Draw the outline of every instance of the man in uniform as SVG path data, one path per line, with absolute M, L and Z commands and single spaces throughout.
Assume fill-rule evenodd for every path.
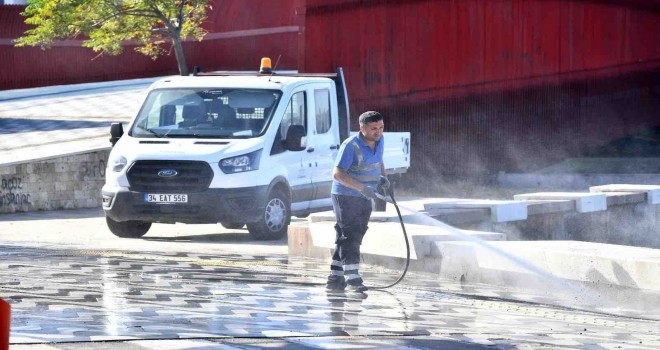
M 333 172 L 332 198 L 334 211 L 336 218 L 336 243 L 326 287 L 327 291 L 341 291 L 345 289 L 355 292 L 363 292 L 367 290 L 359 273 L 360 245 L 368 227 L 368 223 L 372 209 L 372 200 L 379 184 L 384 188 L 388 188 L 390 184 L 387 178 L 383 161 L 383 136 L 384 124 L 383 117 L 380 113 L 373 111 L 368 111 L 359 116 L 359 133 L 346 139 L 340 147 Z

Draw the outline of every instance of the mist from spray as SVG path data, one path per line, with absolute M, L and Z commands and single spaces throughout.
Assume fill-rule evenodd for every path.
M 585 282 L 569 280 L 558 277 L 528 261 L 518 256 L 497 247 L 473 235 L 467 234 L 452 226 L 418 211 L 397 203 L 402 211 L 412 214 L 414 219 L 407 219 L 405 222 L 438 227 L 461 240 L 471 242 L 531 273 L 528 277 L 522 276 L 523 282 L 516 286 L 510 284 L 505 288 L 523 287 L 525 293 L 521 294 L 519 290 L 506 290 L 520 300 L 545 303 L 594 312 L 602 312 L 627 316 L 654 319 L 660 319 L 660 313 L 649 313 L 647 305 L 652 305 L 660 299 L 660 295 L 655 294 L 643 295 L 639 290 L 619 288 L 609 285 L 589 284 Z

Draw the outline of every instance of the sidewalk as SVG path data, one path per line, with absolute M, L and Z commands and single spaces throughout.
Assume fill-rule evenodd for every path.
M 61 155 L 68 155 L 109 148 L 109 127 L 112 122 L 129 122 L 139 109 L 146 90 L 157 78 L 148 78 L 107 82 L 56 86 L 26 89 L 0 91 L 0 164 L 7 165 L 32 160 L 44 159 Z

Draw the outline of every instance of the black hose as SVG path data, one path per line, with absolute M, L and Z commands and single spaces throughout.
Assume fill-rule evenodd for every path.
M 400 210 L 398 206 L 394 197 L 393 192 L 391 188 L 389 188 L 388 191 L 391 201 L 395 208 L 397 212 L 406 244 L 406 262 L 405 267 L 400 277 L 393 283 L 388 285 L 382 286 L 367 286 L 371 290 L 380 290 L 389 288 L 394 286 L 401 282 L 404 278 L 407 273 L 409 267 L 410 261 L 410 246 L 408 237 L 407 233 Z M 381 199 L 390 202 L 384 195 Z

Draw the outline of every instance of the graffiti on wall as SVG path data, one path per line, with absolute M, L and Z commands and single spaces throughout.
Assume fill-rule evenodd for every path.
M 19 177 L 9 177 L 0 179 L 0 207 L 7 207 L 12 205 L 17 206 L 31 205 L 31 197 L 29 193 L 24 192 L 23 187 L 23 178 Z
M 106 163 L 103 159 L 91 162 L 82 162 L 80 166 L 80 171 L 84 176 L 91 177 L 95 177 L 104 178 L 105 176 Z

